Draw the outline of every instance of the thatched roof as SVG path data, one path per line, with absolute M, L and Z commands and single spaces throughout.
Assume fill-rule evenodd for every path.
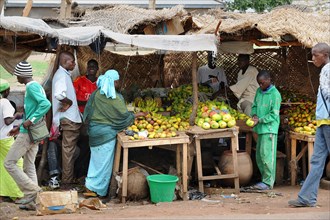
M 261 14 L 253 13 L 243 14 L 230 12 L 226 12 L 219 10 L 210 10 L 209 13 L 202 15 L 193 15 L 193 20 L 195 25 L 196 25 L 194 33 L 214 33 L 219 20 L 223 20 L 220 26 L 220 35 L 226 40 L 251 40 L 267 38 L 271 37 L 275 42 L 298 41 L 304 46 L 309 48 L 319 42 L 324 42 L 330 44 L 330 16 L 326 16 L 315 13 L 309 13 L 300 11 L 294 8 L 279 8 L 267 13 Z
M 140 25 L 145 26 L 150 24 L 155 25 L 160 22 L 170 20 L 175 17 L 180 18 L 183 22 L 190 17 L 187 12 L 183 7 L 179 5 L 172 8 L 159 10 L 154 10 L 146 9 L 125 5 L 120 5 L 118 6 L 110 7 L 99 10 L 95 10 L 91 9 L 87 10 L 85 16 L 82 18 L 86 26 L 102 26 L 115 32 L 119 33 L 123 33 L 130 34 L 135 33 L 134 29 L 137 29 Z

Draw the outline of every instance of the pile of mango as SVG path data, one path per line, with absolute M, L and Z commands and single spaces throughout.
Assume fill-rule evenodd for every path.
M 184 120 L 188 120 L 192 112 L 192 103 L 186 100 L 192 97 L 193 89 L 191 84 L 186 84 L 188 85 L 183 85 L 176 88 L 171 89 L 168 94 L 168 100 L 171 101 L 171 112 L 179 117 L 183 118 Z M 198 87 L 198 91 L 200 92 L 207 93 L 212 93 L 212 89 L 208 87 L 199 85 Z
M 284 114 L 288 116 L 288 123 L 292 130 L 299 133 L 309 134 L 310 135 L 314 135 L 315 133 L 316 127 L 315 112 L 316 108 L 316 104 L 310 101 L 309 101 L 304 104 L 294 105 L 284 111 Z
M 153 113 L 146 116 L 147 117 L 142 117 L 135 119 L 134 124 L 127 128 L 127 130 L 135 132 L 130 137 L 131 140 L 142 140 L 146 138 L 151 138 L 149 139 L 158 138 L 168 138 L 177 136 L 177 131 L 185 131 L 190 127 L 188 122 L 184 121 L 180 118 L 173 116 L 169 116 L 167 117 L 157 113 Z M 144 133 L 146 135 L 140 135 Z
M 210 129 L 229 128 L 233 127 L 236 125 L 236 121 L 235 116 L 231 114 L 231 112 L 237 115 L 237 111 L 232 109 L 226 104 L 224 102 L 214 101 L 207 101 L 203 103 L 199 103 L 198 111 L 197 112 L 197 116 L 195 120 L 195 124 L 200 127 L 206 130 Z

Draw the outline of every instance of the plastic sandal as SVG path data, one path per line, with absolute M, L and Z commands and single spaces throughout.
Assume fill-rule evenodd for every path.
M 259 190 L 270 190 L 271 188 L 266 184 L 262 182 L 260 182 L 251 187 L 254 189 Z

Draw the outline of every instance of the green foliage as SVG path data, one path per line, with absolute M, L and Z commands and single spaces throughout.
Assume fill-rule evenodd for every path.
M 244 11 L 248 9 L 249 8 L 255 9 L 258 12 L 262 12 L 265 10 L 270 10 L 275 7 L 278 6 L 282 5 L 291 4 L 292 0 L 234 0 L 232 1 L 227 3 L 227 6 L 229 10 L 237 10 Z
M 31 64 L 33 69 L 33 77 L 36 81 L 40 82 L 47 73 L 48 67 L 49 66 L 48 62 L 42 61 L 30 61 Z M 9 83 L 13 83 L 17 82 L 17 77 L 7 72 L 3 67 L 4 66 L 0 66 L 0 78 L 6 79 Z

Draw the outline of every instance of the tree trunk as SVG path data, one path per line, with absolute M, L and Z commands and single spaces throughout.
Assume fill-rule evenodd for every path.
M 194 124 L 195 119 L 197 111 L 198 105 L 198 92 L 197 75 L 197 71 L 196 73 L 197 65 L 197 52 L 193 52 L 192 55 L 192 76 L 193 94 L 193 103 L 192 112 L 190 116 L 190 121 L 189 119 L 190 126 L 193 126 Z

